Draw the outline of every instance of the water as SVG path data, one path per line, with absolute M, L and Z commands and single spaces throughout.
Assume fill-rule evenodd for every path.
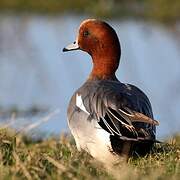
M 47 122 L 41 126 L 41 130 L 50 133 L 58 133 L 62 131 L 67 131 L 66 114 L 67 105 L 70 98 L 73 93 L 86 79 L 91 69 L 91 61 L 89 55 L 81 51 L 62 53 L 62 48 L 66 45 L 74 41 L 77 33 L 77 28 L 84 17 L 74 16 L 62 16 L 58 17 L 38 16 L 16 16 L 0 15 L 0 106 L 4 109 L 8 109 L 15 106 L 20 109 L 24 110 L 33 106 L 50 109 L 50 111 L 59 110 L 59 113 L 54 116 Z M 160 125 L 157 129 L 158 137 L 162 138 L 180 131 L 180 40 L 180 24 L 169 28 L 159 24 L 155 24 L 148 22 L 133 20 L 109 20 L 108 22 L 115 28 L 120 39 L 122 48 L 122 54 L 120 66 L 117 73 L 118 78 L 123 82 L 131 83 L 141 88 L 148 96 L 151 100 L 155 117 L 160 121 Z M 25 120 L 34 121 L 40 120 L 38 115 L 33 117 L 23 117 L 19 118 L 18 122 L 27 121 Z M 48 115 L 45 112 L 44 116 Z

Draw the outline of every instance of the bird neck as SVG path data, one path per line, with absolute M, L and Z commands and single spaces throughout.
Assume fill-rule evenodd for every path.
M 115 73 L 118 67 L 119 63 L 119 59 L 118 59 L 115 57 L 99 57 L 95 56 L 94 58 L 93 56 L 93 67 L 89 77 L 89 79 L 97 79 L 101 80 L 106 79 L 113 80 L 117 79 L 115 75 Z

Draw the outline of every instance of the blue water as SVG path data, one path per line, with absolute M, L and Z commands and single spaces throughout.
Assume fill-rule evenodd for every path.
M 68 130 L 66 120 L 66 112 L 68 101 L 73 93 L 86 79 L 91 70 L 91 59 L 89 55 L 81 51 L 62 53 L 62 48 L 69 43 L 73 42 L 77 34 L 77 29 L 80 23 L 85 18 L 78 16 L 60 16 L 56 17 L 40 16 L 16 16 L 0 15 L 0 106 L 6 109 L 16 105 L 19 109 L 27 109 L 32 106 L 37 106 L 50 109 L 51 112 L 58 109 L 59 113 L 54 116 L 40 127 L 42 131 L 57 133 Z M 173 27 L 166 27 L 160 24 L 134 20 L 109 20 L 108 22 L 115 28 L 120 39 L 122 48 L 122 54 L 120 66 L 117 72 L 117 76 L 122 82 L 131 83 L 141 88 L 148 96 L 152 103 L 155 118 L 160 121 L 160 125 L 157 129 L 158 138 L 162 138 L 168 136 L 180 131 L 180 35 L 180 25 L 178 24 Z M 39 121 L 39 117 L 23 117 L 16 120 L 19 127 L 23 121 Z M 45 117 L 48 113 L 43 114 Z

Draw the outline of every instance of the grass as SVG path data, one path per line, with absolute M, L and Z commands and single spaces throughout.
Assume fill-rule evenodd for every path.
M 78 152 L 75 146 L 74 142 L 70 136 L 63 134 L 58 138 L 51 138 L 44 140 L 32 140 L 29 136 L 18 133 L 10 129 L 0 129 L 0 175 L 1 179 L 110 179 L 124 179 L 122 180 L 131 179 L 135 180 L 144 179 L 160 179 L 158 180 L 170 179 L 174 180 L 180 178 L 180 136 L 176 136 L 167 143 L 155 145 L 152 153 L 145 157 L 131 158 L 126 165 L 120 164 L 112 170 L 108 172 L 99 162 L 97 162 L 85 152 Z

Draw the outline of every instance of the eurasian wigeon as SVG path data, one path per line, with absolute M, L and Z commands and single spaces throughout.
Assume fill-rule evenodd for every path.
M 76 145 L 79 150 L 83 149 L 92 155 L 96 159 L 104 163 L 116 163 L 120 157 L 125 157 L 126 159 L 133 154 L 145 154 L 149 152 L 155 140 L 156 130 L 155 126 L 158 125 L 158 121 L 153 119 L 153 114 L 150 102 L 146 95 L 138 88 L 133 85 L 121 83 L 117 78 L 115 74 L 119 64 L 121 53 L 120 42 L 114 29 L 105 22 L 94 19 L 89 19 L 82 22 L 80 26 L 78 36 L 75 42 L 64 48 L 63 51 L 82 50 L 88 53 L 92 57 L 93 67 L 91 72 L 86 82 L 75 92 L 70 101 L 67 114 L 69 127 L 75 139 Z

